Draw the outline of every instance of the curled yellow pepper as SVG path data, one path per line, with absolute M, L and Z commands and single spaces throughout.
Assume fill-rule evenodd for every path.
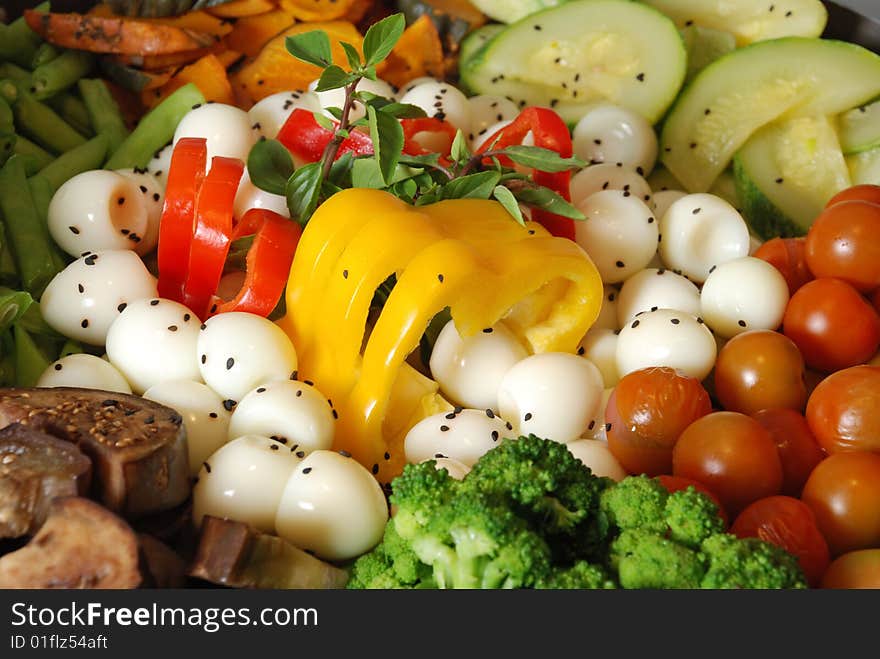
M 315 212 L 302 236 L 291 269 L 286 295 L 287 315 L 279 322 L 293 340 L 298 352 L 300 378 L 311 380 L 332 400 L 339 417 L 334 448 L 347 451 L 386 483 L 401 471 L 405 458 L 402 443 L 409 428 L 424 417 L 452 407 L 438 392 L 438 385 L 405 362 L 434 316 L 448 306 L 460 335 L 470 336 L 503 320 L 531 352 L 572 351 L 599 314 L 603 286 L 597 270 L 585 252 L 571 240 L 552 236 L 538 224 L 517 225 L 498 202 L 460 198 L 414 208 L 385 191 L 352 188 L 335 194 Z M 393 273 L 397 281 L 371 330 L 367 329 L 371 303 L 376 289 Z

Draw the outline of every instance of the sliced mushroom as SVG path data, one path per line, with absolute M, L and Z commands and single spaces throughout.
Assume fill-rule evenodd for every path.
M 138 539 L 130 527 L 120 518 L 93 501 L 78 497 L 56 498 L 51 505 L 46 521 L 39 531 L 25 547 L 0 557 L 0 589 L 24 588 L 29 589 L 133 589 L 142 583 Z
M 316 558 L 278 537 L 260 532 L 246 524 L 232 520 L 206 515 L 203 519 L 199 546 L 189 571 L 189 575 L 218 585 L 243 588 L 284 589 L 324 589 L 343 588 L 348 580 L 348 572 Z
M 92 459 L 97 497 L 110 510 L 132 518 L 172 508 L 182 503 L 190 493 L 189 471 L 186 437 L 180 414 L 166 406 L 135 396 L 89 389 L 57 387 L 53 388 L 13 388 L 0 390 L 0 428 L 13 423 L 50 434 L 78 445 L 83 452 Z
M 87 493 L 91 472 L 91 462 L 75 445 L 39 431 L 16 424 L 0 429 L 0 537 L 12 538 L 34 534 L 45 521 L 50 503 L 56 497 L 81 495 Z

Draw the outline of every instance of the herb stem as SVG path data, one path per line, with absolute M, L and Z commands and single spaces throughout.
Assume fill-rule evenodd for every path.
M 339 122 L 333 137 L 327 145 L 322 155 L 322 179 L 326 180 L 329 175 L 331 167 L 336 159 L 339 149 L 344 139 L 345 131 L 348 131 L 350 123 L 349 120 L 350 114 L 354 104 L 354 97 L 357 86 L 361 79 L 360 77 L 345 87 L 345 99 L 343 105 Z

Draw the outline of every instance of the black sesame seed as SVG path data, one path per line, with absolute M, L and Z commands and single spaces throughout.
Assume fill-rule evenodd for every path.
M 117 200 L 117 204 L 120 205 L 124 205 L 125 201 L 126 201 L 125 197 L 119 197 Z
M 233 368 L 235 362 L 234 358 L 231 357 L 227 359 L 226 364 L 226 369 L 229 370 Z
M 310 380 L 303 380 L 303 383 L 309 386 L 314 386 L 314 382 Z
M 782 184 L 784 181 L 784 179 L 780 177 L 775 179 L 775 183 L 780 184 Z
M 532 419 L 533 414 L 529 412 L 524 415 L 524 421 L 528 421 Z
M 379 469 L 379 465 L 378 464 L 374 464 L 371 469 L 371 470 L 374 475 L 378 473 Z
M 481 331 L 486 334 L 490 334 L 493 332 L 493 328 L 485 328 Z
M 640 324 L 640 321 L 635 319 L 631 325 L 631 328 L 634 329 Z
M 170 325 L 167 329 L 171 332 L 175 332 L 178 330 L 178 326 L 174 325 Z
M 619 260 L 615 262 L 616 267 L 621 268 L 625 267 L 625 263 L 623 261 Z
M 277 444 L 271 444 L 269 448 L 272 450 L 277 451 L 279 450 L 279 445 Z
M 189 313 L 185 313 L 183 317 L 184 322 L 188 322 L 191 318 L 191 316 Z
M 206 324 L 202 323 L 201 325 L 200 323 L 200 330 L 203 331 L 206 329 Z
M 83 319 L 81 322 L 81 327 L 85 329 L 86 328 L 89 326 L 89 322 L 87 319 Z
M 656 219 L 652 216 L 653 217 L 649 217 L 647 221 L 649 224 L 653 223 L 655 220 Z
M 588 430 L 593 430 L 593 429 L 595 425 L 595 420 L 591 420 L 588 426 Z
M 391 456 L 392 455 L 388 452 L 385 452 L 383 457 L 384 457 L 385 460 L 390 460 Z
M 299 371 L 295 370 L 291 373 L 290 378 L 290 380 L 296 380 L 298 376 L 298 372 Z
M 296 395 L 296 397 L 301 397 L 302 395 L 302 390 L 297 390 Z
M 741 319 L 739 320 L 738 321 L 738 325 L 741 327 L 746 327 L 747 325 L 746 321 Z
M 153 195 L 153 199 L 156 203 L 157 202 L 160 200 L 161 195 L 158 193 L 154 193 Z
M 493 419 L 495 418 L 495 416 L 494 412 L 490 409 L 486 409 L 485 412 L 488 418 Z
M 216 312 L 218 307 L 217 308 L 217 304 L 213 304 L 208 312 L 212 314 Z
M 203 462 L 203 465 L 207 473 L 211 474 L 211 468 L 209 463 L 207 462 Z
M 139 185 L 139 188 L 141 192 L 145 194 L 148 190 L 146 186 L 142 185 Z
M 449 420 L 455 419 L 456 418 L 456 414 L 453 412 L 451 412 L 443 417 Z
M 266 391 L 266 388 L 264 387 L 260 387 L 256 389 L 256 393 L 262 393 Z
M 334 419 L 338 419 L 339 417 L 338 413 L 334 408 L 333 410 L 332 408 L 331 413 Z
M 513 428 L 512 424 L 510 422 L 506 422 L 504 426 L 508 429 L 506 430 L 512 430 Z
M 84 287 L 81 283 L 77 285 L 79 293 L 84 293 Z
M 58 371 L 62 370 L 63 366 L 61 365 L 63 364 L 57 363 L 54 365 L 54 369 L 57 371 Z
M 791 17 L 793 15 L 793 11 L 788 11 L 785 13 L 785 17 Z
M 607 423 L 606 422 L 605 427 L 606 432 L 607 432 L 611 430 L 612 425 L 611 423 Z
M 296 451 L 295 454 L 297 457 L 302 458 L 305 456 L 305 452 L 301 450 L 300 451 Z M 292 448 L 297 448 L 298 446 L 298 445 L 294 447 Z
M 351 455 L 348 451 L 342 450 L 339 450 L 338 453 L 344 457 L 349 458 L 351 457 Z
M 692 142 L 689 144 L 689 148 L 694 149 L 697 147 L 697 143 L 696 142 Z
M 305 474 L 309 474 L 312 470 L 312 468 L 311 467 L 307 467 L 303 469 L 302 468 L 302 473 Z
M 542 30 L 542 28 L 541 26 L 536 24 L 536 25 L 533 26 L 534 30 L 538 31 Z
M 585 353 L 585 349 L 583 346 L 579 346 L 577 350 L 577 354 L 582 357 Z
M 643 82 L 645 79 L 645 74 L 643 73 L 639 73 L 636 77 L 637 80 L 641 82 Z
M 209 415 L 210 418 L 214 419 L 218 418 L 218 414 L 215 412 L 210 412 Z
M 455 406 L 454 409 L 454 413 L 456 414 L 460 414 L 463 410 L 464 409 L 460 406 Z
M 600 145 L 602 144 L 602 140 L 598 138 L 595 138 L 593 141 L 595 145 Z
M 692 214 L 695 215 L 699 214 L 701 211 L 701 207 L 700 209 L 699 207 L 692 210 Z
M 223 404 L 224 408 L 228 411 L 230 411 L 236 406 L 237 402 L 231 399 L 227 399 L 223 401 Z
M 158 299 L 154 299 L 150 301 L 150 305 L 152 306 L 156 306 L 158 305 L 160 301 Z
M 440 431 L 442 432 L 446 432 L 450 430 L 449 426 L 445 425 L 441 425 L 440 427 Z
M 444 275 L 442 274 L 438 274 L 437 277 L 439 282 L 442 283 L 443 283 L 444 279 Z
M 71 225 L 67 228 L 75 235 L 79 235 L 80 234 L 80 230 L 76 227 Z
M 680 324 L 680 319 L 676 318 L 672 318 L 670 321 L 673 325 L 677 325 Z
M 603 191 L 604 190 L 608 189 L 609 185 L 610 185 L 610 181 L 605 181 L 602 186 Z
M 499 439 L 500 435 L 498 431 L 497 430 L 493 430 L 491 434 L 493 441 L 497 441 Z
M 444 454 L 440 453 L 435 453 L 434 456 L 435 459 L 447 458 L 446 457 Z
M 204 364 L 205 364 L 207 360 L 207 356 L 206 354 L 202 354 L 201 357 L 201 363 Z

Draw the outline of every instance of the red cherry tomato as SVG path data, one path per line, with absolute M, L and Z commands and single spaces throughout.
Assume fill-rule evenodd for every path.
M 816 218 L 806 237 L 806 263 L 816 277 L 834 277 L 847 281 L 863 294 L 880 287 L 880 205 L 861 201 L 843 201 L 827 208 Z
M 823 577 L 821 587 L 829 589 L 880 589 L 880 549 L 865 549 L 851 552 L 841 555 L 830 564 Z
M 798 558 L 799 564 L 811 586 L 817 586 L 830 562 L 830 556 L 828 546 L 818 527 L 812 510 L 800 500 L 787 496 L 772 496 L 753 502 L 739 514 L 731 527 L 731 532 L 741 538 L 754 537 L 779 546 Z
M 664 474 L 656 477 L 670 494 L 682 490 L 692 487 L 699 492 L 707 496 L 715 502 L 719 509 L 719 513 L 724 522 L 726 528 L 729 524 L 729 518 L 719 498 L 708 488 L 698 481 L 686 477 Z
M 880 452 L 880 366 L 857 366 L 833 373 L 823 380 L 812 393 L 807 405 L 806 419 L 819 445 L 829 453 L 852 450 Z
M 880 547 L 880 455 L 860 450 L 833 454 L 825 459 L 814 469 L 805 486 L 801 499 L 813 510 L 820 530 L 825 537 L 833 556 L 860 549 Z
M 872 203 L 880 204 L 880 186 L 869 184 L 863 184 L 850 187 L 840 192 L 829 200 L 826 206 L 828 208 L 840 202 L 856 200 L 861 201 L 866 201 Z
M 808 366 L 821 371 L 829 372 L 864 363 L 874 355 L 880 343 L 880 317 L 871 305 L 849 284 L 839 279 L 821 278 L 807 283 L 793 295 L 787 306 L 783 320 L 783 331 L 798 347 Z
M 816 441 L 804 416 L 800 413 L 789 409 L 779 408 L 775 409 L 762 410 L 752 415 L 770 434 L 777 446 L 783 470 L 783 481 L 782 494 L 799 497 L 806 481 L 812 471 L 826 456 Z
M 795 343 L 782 334 L 771 330 L 751 330 L 735 336 L 727 342 L 718 354 L 714 372 L 715 395 L 726 410 L 752 414 L 762 409 L 779 408 L 803 409 L 808 398 L 804 378 L 804 361 Z
M 673 475 L 691 478 L 703 483 L 717 494 L 727 511 L 735 515 L 754 500 L 780 493 L 783 481 L 782 466 L 776 446 L 770 434 L 760 423 L 743 414 L 725 411 L 711 413 L 692 423 L 681 435 L 673 450 Z
M 653 476 L 671 471 L 673 446 L 683 431 L 695 420 L 712 411 L 710 396 L 697 379 L 665 367 L 651 367 L 629 373 L 618 382 L 606 406 L 605 416 L 609 449 L 626 471 L 632 474 L 644 473 Z
M 781 238 L 777 237 L 763 243 L 752 256 L 766 261 L 775 267 L 784 277 L 788 285 L 790 295 L 794 294 L 800 287 L 813 279 L 813 275 L 807 266 L 806 259 L 805 239 L 801 237 L 791 238 Z

